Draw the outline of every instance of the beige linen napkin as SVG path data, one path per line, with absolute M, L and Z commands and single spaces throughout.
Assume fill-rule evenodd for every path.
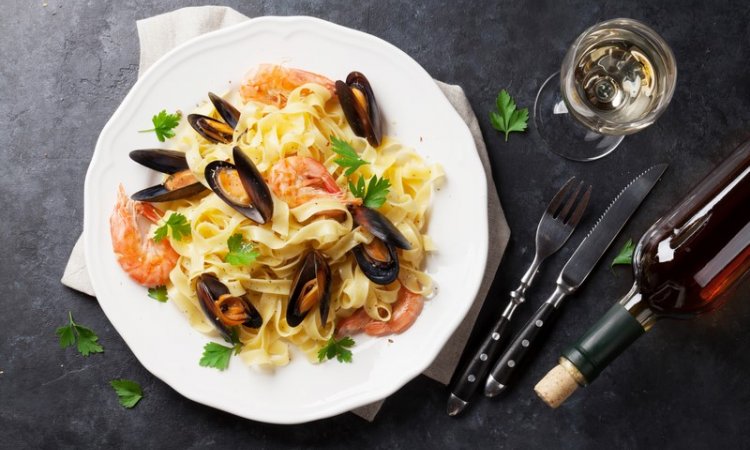
M 443 384 L 449 383 L 494 277 L 506 247 L 510 233 L 493 181 L 486 148 L 477 121 L 466 96 L 460 87 L 435 81 L 468 126 L 474 138 L 479 156 L 484 167 L 488 189 L 489 247 L 487 264 L 482 284 L 472 307 L 464 320 L 433 363 L 423 374 Z M 141 48 L 139 74 L 141 74 L 163 55 L 176 46 L 196 36 L 245 21 L 247 17 L 228 7 L 205 6 L 184 8 L 168 13 L 138 21 L 137 25 Z M 93 296 L 95 295 L 89 279 L 84 258 L 82 239 L 78 238 L 61 280 L 64 285 Z M 382 405 L 383 400 L 351 411 L 367 420 L 372 421 Z

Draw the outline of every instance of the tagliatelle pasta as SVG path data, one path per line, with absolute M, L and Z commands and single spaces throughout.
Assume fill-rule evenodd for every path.
M 241 357 L 248 365 L 284 366 L 290 361 L 289 345 L 297 345 L 313 362 L 318 351 L 334 333 L 337 322 L 362 308 L 371 319 L 388 322 L 402 286 L 415 294 L 430 298 L 434 288 L 431 278 L 423 270 L 426 254 L 437 249 L 425 233 L 433 188 L 444 175 L 438 164 L 429 164 L 414 150 L 387 136 L 376 149 L 352 132 L 338 101 L 328 88 L 317 84 L 306 84 L 291 91 L 283 107 L 252 101 L 244 102 L 236 91 L 225 98 L 242 112 L 231 144 L 217 144 L 208 141 L 184 123 L 178 128 L 171 147 L 184 152 L 191 171 L 204 184 L 204 170 L 211 161 L 231 161 L 233 147 L 237 146 L 249 157 L 266 180 L 272 167 L 282 159 L 293 155 L 311 158 L 322 163 L 349 200 L 348 183 L 359 178 L 384 177 L 390 181 L 390 191 L 384 204 L 377 210 L 389 219 L 411 244 L 411 250 L 399 250 L 400 273 L 396 282 L 380 286 L 370 281 L 359 267 L 351 250 L 361 243 L 369 243 L 373 238 L 369 232 L 356 225 L 345 201 L 335 198 L 319 198 L 292 207 L 274 194 L 272 219 L 261 225 L 248 219 L 212 193 L 161 204 L 162 209 L 184 215 L 191 224 L 191 238 L 169 241 L 180 258 L 169 276 L 168 296 L 186 316 L 193 327 L 204 333 L 214 333 L 215 329 L 202 310 L 195 289 L 195 278 L 205 273 L 213 273 L 236 296 L 245 295 L 264 319 L 260 329 L 240 327 Z M 299 326 L 291 327 L 284 318 L 294 275 L 303 257 L 313 247 L 325 257 L 331 271 L 330 311 L 326 325 L 322 324 L 319 309 L 311 309 Z M 237 232 L 254 245 L 259 255 L 249 266 L 233 266 L 225 261 L 228 239 Z M 331 135 L 348 142 L 366 163 L 349 176 L 335 161 L 338 155 L 332 150 Z M 196 108 L 196 113 L 220 118 L 210 102 Z

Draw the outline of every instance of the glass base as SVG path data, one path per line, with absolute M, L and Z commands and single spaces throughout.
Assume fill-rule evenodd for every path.
M 534 103 L 533 116 L 535 127 L 540 137 L 550 151 L 567 159 L 578 161 L 592 161 L 604 157 L 613 151 L 625 137 L 598 134 L 580 125 L 568 111 L 560 91 L 560 82 L 559 71 L 549 77 L 541 86 Z

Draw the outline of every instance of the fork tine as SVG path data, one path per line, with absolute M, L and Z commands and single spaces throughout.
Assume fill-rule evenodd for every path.
M 554 216 L 556 211 L 561 204 L 568 191 L 569 191 L 574 182 L 575 176 L 569 179 L 558 191 L 550 202 L 544 213 Z
M 581 190 L 584 185 L 584 181 L 580 181 L 575 191 L 568 199 L 564 207 L 556 217 L 558 220 L 564 221 L 569 212 L 573 206 Z
M 587 189 L 584 193 L 575 209 L 570 216 L 565 219 L 565 224 L 572 227 L 576 227 L 580 220 L 589 202 L 590 196 L 592 191 L 592 187 L 590 184 Z

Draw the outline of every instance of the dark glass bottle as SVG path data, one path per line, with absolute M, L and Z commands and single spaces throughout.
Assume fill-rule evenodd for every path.
M 634 252 L 633 265 L 635 282 L 629 293 L 616 304 L 575 343 L 563 352 L 559 365 L 547 374 L 535 388 L 537 394 L 551 406 L 557 407 L 579 386 L 586 386 L 619 354 L 661 318 L 687 318 L 713 310 L 723 304 L 750 271 L 750 141 L 743 144 L 712 172 L 676 207 L 653 225 L 640 240 Z

